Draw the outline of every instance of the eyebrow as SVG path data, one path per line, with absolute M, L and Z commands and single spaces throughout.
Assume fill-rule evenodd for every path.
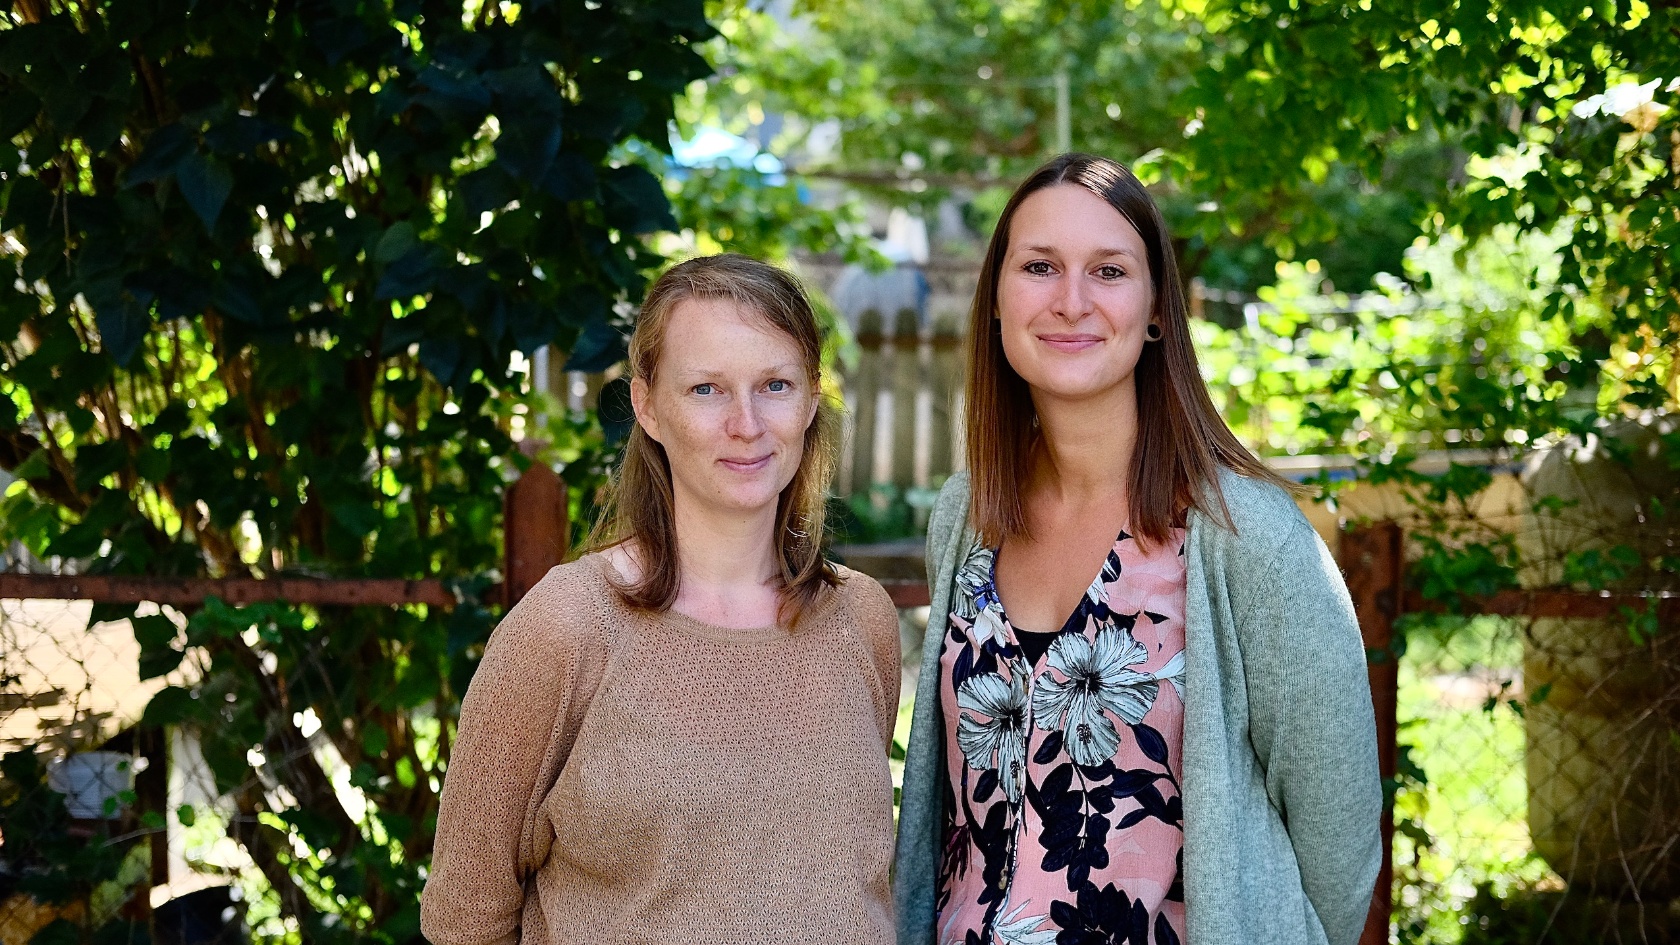
M 708 368 L 697 368 L 688 370 L 676 371 L 676 375 L 687 381 L 694 380 L 706 380 L 724 377 L 724 372 Z M 783 376 L 791 378 L 803 376 L 804 371 L 796 365 L 787 363 L 770 366 L 763 372 L 765 376 Z
M 1096 256 L 1124 256 L 1135 259 L 1139 258 L 1137 254 L 1127 248 L 1101 248 L 1096 251 Z M 1037 245 L 1020 247 L 1020 251 L 1031 254 L 1058 255 L 1059 251 L 1056 247 Z

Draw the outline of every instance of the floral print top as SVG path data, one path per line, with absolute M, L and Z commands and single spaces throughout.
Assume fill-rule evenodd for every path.
M 1097 576 L 1037 665 L 1029 665 L 995 591 L 995 550 L 975 546 L 960 569 L 941 654 L 941 686 L 948 750 L 945 843 L 939 873 L 937 930 L 940 945 L 1080 945 L 1087 943 L 1182 944 L 1184 937 L 1181 801 L 1185 585 L 1184 533 L 1182 529 L 1146 552 L 1123 530 Z

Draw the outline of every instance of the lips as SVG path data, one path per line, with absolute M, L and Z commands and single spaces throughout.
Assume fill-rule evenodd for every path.
M 1074 352 L 1086 350 L 1101 343 L 1103 339 L 1097 335 L 1082 333 L 1055 333 L 1051 334 L 1038 335 L 1039 340 L 1054 350 L 1065 352 Z
M 772 458 L 772 453 L 757 457 L 732 459 L 728 458 L 718 460 L 725 468 L 736 472 L 749 473 L 758 471 L 766 467 Z

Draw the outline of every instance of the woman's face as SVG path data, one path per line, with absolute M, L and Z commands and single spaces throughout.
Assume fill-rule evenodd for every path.
M 1152 280 L 1145 243 L 1130 222 L 1104 200 L 1078 185 L 1062 184 L 1036 191 L 1016 208 L 996 292 L 1005 358 L 1037 395 L 1077 401 L 1109 394 L 1119 387 L 1130 388 L 1153 308 Z
M 804 436 L 816 413 L 817 401 L 801 351 L 792 338 L 767 324 L 761 317 L 727 300 L 690 298 L 679 302 L 669 314 L 653 381 L 632 380 L 632 404 L 643 430 L 664 447 L 670 465 L 677 509 L 739 517 L 774 510 L 780 493 L 791 482 L 802 459 Z

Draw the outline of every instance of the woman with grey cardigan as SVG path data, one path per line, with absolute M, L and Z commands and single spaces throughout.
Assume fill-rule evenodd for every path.
M 972 312 L 966 409 L 969 470 L 950 479 L 933 511 L 927 549 L 932 602 L 906 763 L 895 882 L 900 945 L 1066 945 L 1101 942 L 1140 945 L 1352 945 L 1361 935 L 1379 866 L 1381 790 L 1363 652 L 1348 595 L 1333 561 L 1281 482 L 1242 446 L 1217 413 L 1198 370 L 1170 240 L 1154 201 L 1123 165 L 1087 155 L 1062 155 L 1025 181 L 1006 205 L 987 252 Z

